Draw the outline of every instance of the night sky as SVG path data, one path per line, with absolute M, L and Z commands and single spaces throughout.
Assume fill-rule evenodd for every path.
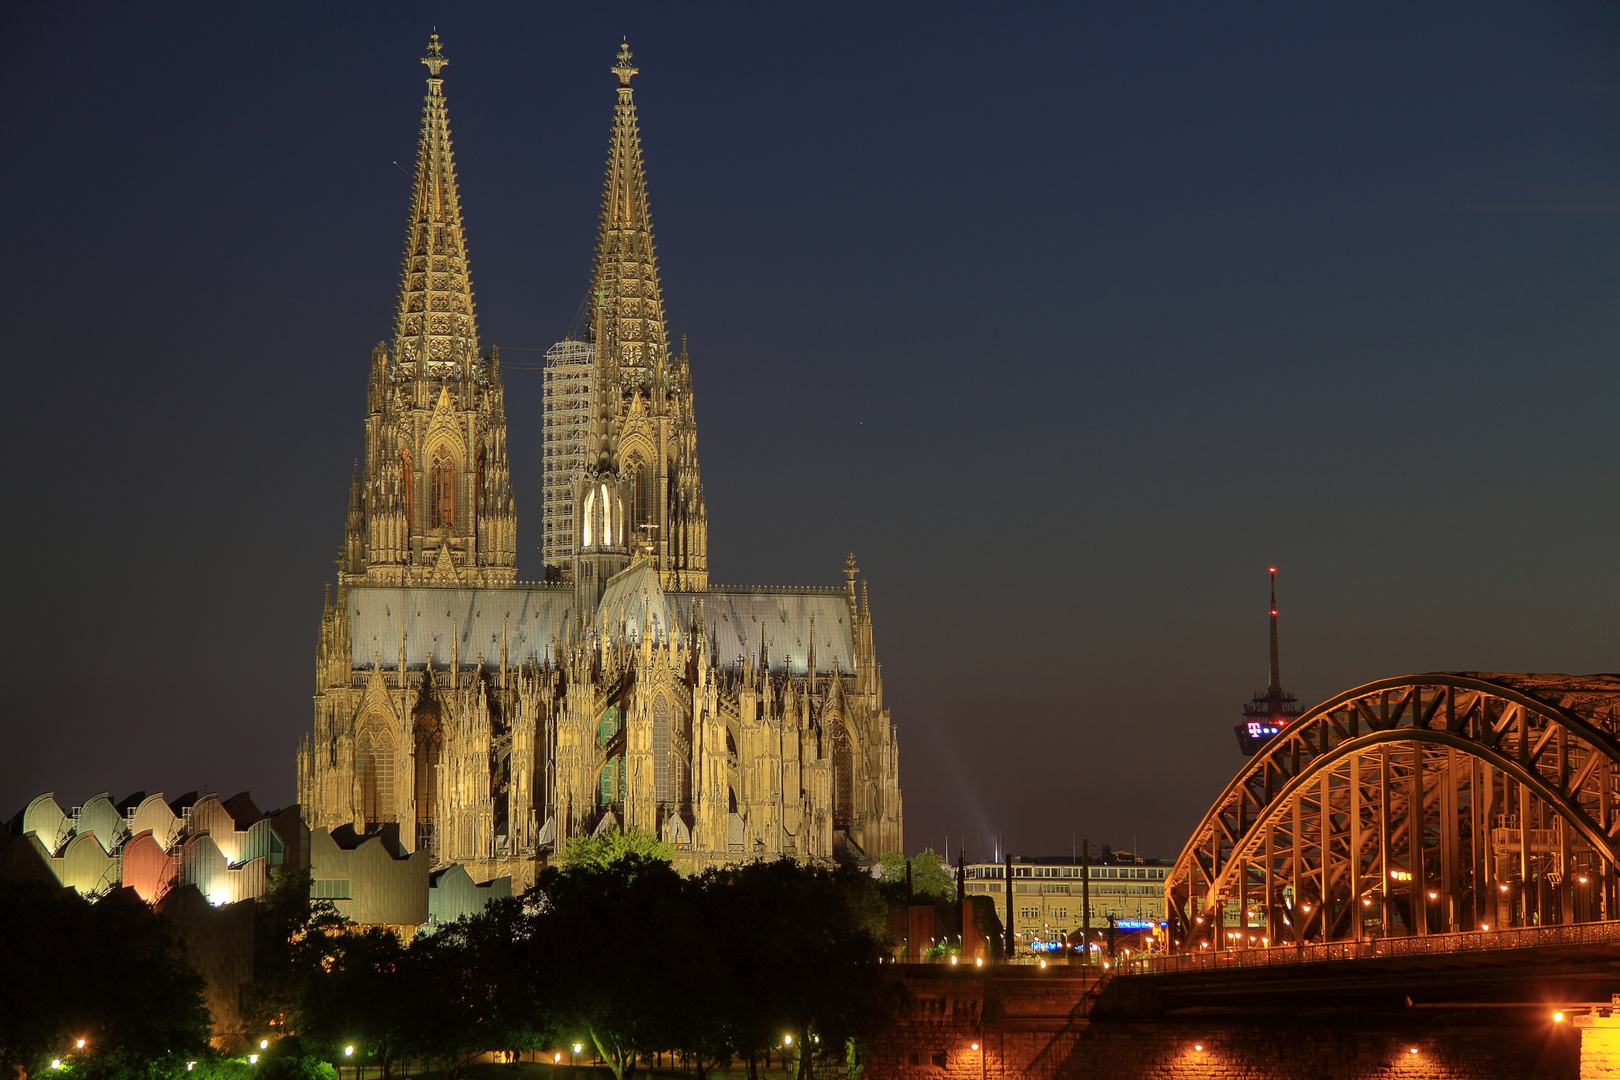
M 1074 836 L 1169 858 L 1241 762 L 1231 726 L 1266 678 L 1266 566 L 1279 566 L 1284 685 L 1308 705 L 1371 678 L 1438 670 L 1620 671 L 1620 439 L 1620 9 L 1612 5 L 996 7 L 595 5 L 581 18 L 554 6 L 128 5 L 36 4 L 8 16 L 1 307 L 8 441 L 0 816 L 48 789 L 70 806 L 99 791 L 250 790 L 264 808 L 295 799 L 294 744 L 311 723 L 317 622 L 361 442 L 369 348 L 391 333 L 425 72 L 417 60 L 436 25 L 451 61 L 445 76 L 483 343 L 502 346 L 522 576 L 540 575 L 540 351 L 564 334 L 587 292 L 621 36 L 630 42 L 671 335 L 689 339 L 716 582 L 835 585 L 851 548 L 869 579 L 887 695 L 899 727 L 908 848 L 1003 835 L 1014 852 L 1068 852 Z

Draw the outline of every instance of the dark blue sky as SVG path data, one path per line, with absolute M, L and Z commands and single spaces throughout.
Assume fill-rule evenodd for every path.
M 0 295 L 10 442 L 1 814 L 50 788 L 69 804 L 101 790 L 251 789 L 263 806 L 294 799 L 294 741 L 310 724 L 316 623 L 360 442 L 369 346 L 390 333 L 420 104 L 426 33 L 440 30 L 482 337 L 518 365 L 562 335 L 586 291 L 621 36 L 630 38 L 671 332 L 690 337 L 716 581 L 833 584 L 851 547 L 869 578 L 889 702 L 900 727 L 908 847 L 1004 832 L 1014 850 L 1068 849 L 1072 834 L 1170 856 L 1240 763 L 1230 726 L 1265 676 L 1265 567 L 1280 566 L 1284 683 L 1308 703 L 1372 678 L 1433 669 L 1619 671 L 1620 10 L 1612 5 L 878 7 L 469 6 L 38 5 L 10 15 Z M 539 375 L 509 368 L 509 425 L 524 574 L 539 573 Z

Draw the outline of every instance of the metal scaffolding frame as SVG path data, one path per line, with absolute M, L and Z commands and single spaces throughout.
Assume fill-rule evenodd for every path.
M 573 500 L 575 483 L 584 467 L 590 416 L 593 346 L 587 342 L 566 338 L 547 349 L 544 362 L 542 420 L 543 462 L 543 530 L 542 551 L 544 564 L 565 573 L 574 552 Z

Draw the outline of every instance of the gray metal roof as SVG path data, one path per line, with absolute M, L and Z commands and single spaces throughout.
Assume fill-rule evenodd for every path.
M 403 633 L 408 667 L 449 667 L 452 635 L 459 636 L 458 660 L 465 668 L 475 665 L 481 655 L 487 668 L 500 665 L 502 631 L 506 634 L 508 663 L 516 665 L 532 659 L 552 660 L 551 649 L 573 618 L 574 592 L 570 589 L 525 587 L 483 589 L 382 587 L 364 586 L 347 590 L 352 666 L 366 669 L 376 660 L 388 668 L 396 665 Z M 660 601 L 638 576 L 625 574 L 624 593 L 612 607 L 625 606 L 642 619 L 648 606 L 661 616 L 664 603 L 677 634 L 693 624 L 697 604 L 703 604 L 706 629 L 715 642 L 715 661 L 723 665 L 739 662 L 745 655 L 758 664 L 762 635 L 773 671 L 786 662 L 794 674 L 806 674 L 813 621 L 817 672 L 854 671 L 854 650 L 848 603 L 842 591 L 763 587 L 745 590 L 733 587 L 703 592 L 666 592 Z M 616 633 L 619 611 L 614 610 L 612 624 Z
M 679 643 L 690 621 L 674 618 L 655 570 L 646 561 L 638 561 L 629 568 L 611 578 L 606 585 L 594 621 L 595 633 L 614 637 L 622 630 L 627 638 L 639 640 L 643 633 L 651 632 L 655 640 L 664 642 L 672 632 Z
M 762 588 L 757 591 L 670 592 L 666 595 L 678 626 L 690 625 L 695 604 L 703 602 L 706 629 L 715 642 L 716 661 L 723 665 L 739 662 L 745 655 L 758 664 L 762 631 L 771 668 L 778 671 L 785 660 L 794 674 L 806 675 L 813 618 L 817 670 L 823 673 L 833 671 L 834 660 L 845 674 L 853 672 L 853 640 L 848 603 L 841 591 L 815 592 Z
M 403 633 L 407 666 L 419 669 L 431 658 L 434 668 L 443 669 L 450 665 L 452 634 L 459 635 L 458 660 L 466 668 L 476 664 L 481 654 L 487 667 L 500 666 L 503 627 L 506 635 L 508 663 L 515 665 L 534 659 L 549 661 L 553 644 L 573 614 L 574 594 L 571 589 L 514 588 L 490 589 L 450 588 L 355 587 L 347 592 L 352 665 L 369 668 L 375 659 L 388 668 L 396 665 Z

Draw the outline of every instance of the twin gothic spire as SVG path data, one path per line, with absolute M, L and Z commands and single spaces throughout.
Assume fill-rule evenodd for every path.
M 355 490 L 364 512 L 349 526 L 349 575 L 354 579 L 417 582 L 430 570 L 434 580 L 488 580 L 491 566 L 504 581 L 515 566 L 515 520 L 506 461 L 506 432 L 500 365 L 494 352 L 481 356 L 442 72 L 448 63 L 436 32 L 421 60 L 428 72 L 392 349 L 375 350 L 369 401 L 366 469 Z M 643 546 L 669 587 L 706 583 L 706 512 L 696 456 L 695 411 L 687 356 L 670 354 L 631 79 L 637 72 L 626 44 L 612 69 L 618 82 L 593 275 L 590 324 L 597 366 L 591 389 L 588 463 L 580 479 L 576 520 L 583 523 L 592 512 L 585 490 L 600 491 L 597 512 L 613 516 L 614 557 L 626 555 L 629 537 Z
M 434 33 L 421 61 L 430 71 L 415 169 L 408 230 L 395 331 L 394 349 L 397 362 L 411 368 L 422 358 L 433 365 L 475 362 L 478 357 L 477 329 L 460 202 L 441 71 L 449 62 L 443 55 L 438 35 Z
M 433 364 L 449 364 L 478 358 L 476 317 L 442 73 L 449 63 L 435 32 L 421 61 L 430 70 L 417 155 L 394 338 L 395 361 L 410 367 L 423 357 Z M 631 389 L 665 371 L 670 353 L 652 231 L 638 121 L 630 81 L 637 72 L 626 44 L 612 69 L 620 81 L 609 150 L 591 293 L 593 334 L 600 338 L 598 354 L 612 379 Z
M 620 78 L 609 149 L 592 286 L 592 329 L 598 340 L 598 356 L 610 381 L 620 382 L 628 391 L 644 386 L 665 372 L 669 353 L 665 319 L 652 232 L 638 122 L 630 80 L 639 70 L 630 64 L 632 53 L 624 44 L 611 71 Z

